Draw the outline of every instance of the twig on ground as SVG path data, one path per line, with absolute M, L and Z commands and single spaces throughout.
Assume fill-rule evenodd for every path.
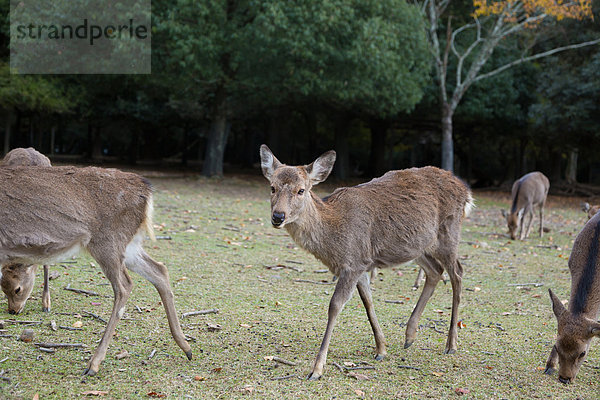
M 400 300 L 384 300 L 385 303 L 398 304 L 404 304 L 404 301 Z
M 290 260 L 284 260 L 287 262 L 297 264 L 304 264 L 304 263 L 300 261 Z
M 52 354 L 55 353 L 55 349 L 53 348 L 51 348 L 39 347 L 39 350 L 43 352 Z
M 82 343 L 35 343 L 33 344 L 39 347 L 50 348 L 73 348 L 86 347 L 86 345 Z
M 161 236 L 155 236 L 156 240 L 172 240 L 172 237 L 170 236 L 163 235 Z
M 297 377 L 298 377 L 298 374 L 291 374 L 289 375 L 284 376 L 280 377 L 276 377 L 270 379 L 272 380 L 283 380 L 292 378 Z
M 529 286 L 540 287 L 544 285 L 543 283 L 522 283 L 518 284 L 507 284 L 507 286 L 518 286 L 516 287 L 523 286 Z
M 343 367 L 339 364 L 337 362 L 333 362 L 333 365 L 339 369 L 342 373 L 345 373 L 345 371 Z
M 59 324 L 58 328 L 66 330 L 77 331 L 81 331 L 84 329 L 82 328 L 72 327 L 64 326 L 60 326 Z
M 219 313 L 219 309 L 209 309 L 207 310 L 203 310 L 188 312 L 183 314 L 182 316 L 183 318 L 191 316 L 199 315 L 214 314 Z
M 377 369 L 373 366 L 367 365 L 362 365 L 364 366 L 348 367 L 344 367 L 345 369 L 349 371 L 352 370 L 372 370 Z
M 30 321 L 20 320 L 8 319 L 10 320 L 6 320 L 3 322 L 10 324 L 32 325 L 42 324 L 42 321 Z
M 292 266 L 290 266 L 282 264 L 276 264 L 278 265 L 271 266 L 265 265 L 265 268 L 273 270 L 282 269 L 284 268 L 293 270 L 297 272 L 302 272 L 304 271 L 300 268 Z
M 99 316 L 90 312 L 84 310 L 83 313 L 88 315 L 89 316 L 102 322 L 105 324 L 108 322 Z
M 420 368 L 411 366 L 403 365 L 398 365 L 397 368 L 406 369 L 408 369 L 420 371 Z
M 70 284 L 69 284 L 64 288 L 63 289 L 65 290 L 74 292 L 80 294 L 84 294 L 90 296 L 102 296 L 98 293 L 81 289 L 77 289 L 73 288 L 70 287 Z
M 290 361 L 284 359 L 276 356 L 274 356 L 272 360 L 278 363 L 290 366 L 296 366 L 297 364 L 297 363 Z
M 330 271 L 327 269 L 318 269 L 320 270 L 315 270 L 314 273 L 326 273 Z
M 2 363 L 8 360 L 9 358 L 10 357 L 7 357 L 3 358 L 1 361 L 0 359 L 0 363 Z
M 336 283 L 334 282 L 325 282 L 317 281 L 302 279 L 294 279 L 294 282 L 298 282 L 315 284 L 322 285 L 331 285 Z
M 153 349 L 148 358 L 148 359 L 152 359 L 155 355 L 157 352 L 157 350 L 155 349 Z

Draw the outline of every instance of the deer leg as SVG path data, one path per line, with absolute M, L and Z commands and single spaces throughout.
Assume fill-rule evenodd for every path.
M 357 286 L 358 291 L 366 310 L 369 321 L 373 331 L 376 345 L 376 354 L 375 359 L 379 361 L 383 359 L 387 353 L 386 349 L 384 336 L 377 319 L 374 309 L 369 281 L 367 275 L 363 274 L 358 281 Z
M 126 252 L 125 264 L 127 268 L 139 274 L 153 284 L 157 290 L 164 306 L 172 336 L 177 344 L 185 353 L 188 359 L 192 360 L 192 353 L 191 348 L 184 335 L 177 315 L 174 303 L 174 296 L 170 287 L 168 271 L 164 265 L 154 260 L 140 247 L 138 242 L 138 246 L 131 251 Z
M 457 333 L 458 313 L 461 295 L 463 269 L 457 258 L 454 264 L 456 268 L 450 268 L 447 270 L 452 287 L 453 294 L 452 311 L 448 336 L 445 352 L 447 354 L 451 354 L 457 351 Z
M 44 283 L 42 297 L 42 311 L 44 312 L 48 312 L 50 311 L 51 303 L 49 289 L 49 269 L 48 265 L 43 265 L 44 277 Z
M 546 366 L 544 373 L 548 375 L 549 375 L 553 374 L 556 369 L 558 365 L 558 354 L 556 348 L 556 346 L 553 346 L 551 352 L 547 361 Z
M 354 290 L 362 273 L 357 273 L 342 271 L 337 282 L 334 293 L 330 301 L 328 313 L 328 320 L 326 330 L 318 353 L 314 363 L 312 371 L 307 378 L 310 380 L 317 380 L 322 376 L 324 367 L 326 362 L 327 354 L 330 341 L 337 316 L 347 302 L 351 297 Z
M 132 290 L 133 284 L 123 264 L 118 262 L 109 263 L 95 257 L 113 287 L 114 295 L 114 300 L 113 309 L 100 343 L 89 361 L 88 365 L 83 374 L 91 376 L 95 375 L 98 371 L 101 363 L 104 359 L 110 342 L 115 330 L 117 324 L 124 312 L 125 308 L 125 304 Z
M 539 211 L 540 217 L 540 222 L 539 235 L 541 239 L 543 236 L 543 219 L 544 211 L 543 213 L 544 204 L 541 204 L 540 207 L 540 213 Z
M 413 285 L 412 290 L 416 290 L 419 288 L 420 284 L 424 277 L 424 270 L 421 268 L 419 268 L 418 274 Z
M 526 227 L 524 236 L 521 237 L 521 241 L 522 240 L 528 237 L 530 233 L 531 226 L 533 219 L 533 207 L 531 206 L 527 206 L 524 213 L 523 220 L 523 225 L 525 225 L 526 218 L 527 220 L 527 227 Z
M 438 262 L 425 256 L 423 256 L 416 260 L 417 264 L 421 266 L 425 271 L 426 278 L 424 287 L 412 313 L 408 321 L 406 330 L 404 347 L 405 349 L 411 346 L 415 339 L 419 321 L 421 316 L 428 301 L 432 295 L 438 283 L 441 279 L 442 271 L 441 267 Z

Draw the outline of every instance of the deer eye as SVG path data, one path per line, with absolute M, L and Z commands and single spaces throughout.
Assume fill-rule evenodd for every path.
M 271 193 L 275 193 L 275 187 L 273 186 L 271 186 Z
M 579 356 L 579 358 L 583 358 L 586 354 L 585 350 L 584 352 L 582 352 Z
M 305 190 L 304 189 L 300 189 L 298 192 L 298 195 L 300 195 L 304 194 Z
M 19 288 L 18 286 L 15 290 L 15 293 L 18 294 L 21 290 L 20 286 Z

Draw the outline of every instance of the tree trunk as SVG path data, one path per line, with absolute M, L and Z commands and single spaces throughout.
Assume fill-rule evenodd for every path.
M 449 104 L 445 104 L 443 107 L 441 123 L 442 125 L 441 166 L 444 169 L 453 172 L 454 170 L 454 162 L 453 139 L 453 120 L 452 122 L 453 112 Z
M 569 155 L 568 162 L 566 170 L 566 181 L 570 184 L 577 183 L 577 170 L 578 154 L 578 150 L 579 149 L 575 148 L 570 150 Z
M 12 111 L 9 111 L 9 112 L 6 119 L 5 132 L 4 139 L 3 156 L 5 156 L 10 150 L 11 129 L 12 115 Z
M 229 125 L 227 120 L 226 99 L 226 92 L 224 87 L 220 86 L 217 90 L 216 94 L 214 116 L 209 133 L 203 167 L 202 175 L 209 177 L 214 176 L 223 176 L 223 161 L 226 143 L 229 129 Z
M 369 164 L 369 172 L 371 176 L 378 176 L 384 173 L 386 169 L 385 158 L 385 147 L 387 131 L 389 126 L 389 122 L 384 120 L 374 118 L 370 120 L 371 140 L 371 148 Z
M 50 144 L 50 151 L 49 153 L 52 157 L 55 153 L 56 133 L 56 125 L 53 125 L 51 129 Z
M 334 172 L 336 178 L 340 180 L 346 180 L 349 176 L 349 152 L 348 137 L 349 117 L 344 113 L 340 113 L 335 120 L 334 135 L 334 142 L 335 140 L 334 148 L 336 152 L 336 160 Z

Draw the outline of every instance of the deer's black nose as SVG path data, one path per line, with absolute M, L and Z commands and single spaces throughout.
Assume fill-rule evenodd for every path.
M 8 310 L 9 314 L 13 315 L 17 314 L 17 312 L 13 310 Z
M 274 212 L 272 215 L 272 223 L 274 226 L 278 226 L 282 224 L 284 222 L 285 218 L 285 213 Z
M 568 384 L 571 383 L 571 379 L 569 378 L 565 378 L 561 376 L 558 377 L 560 378 L 558 378 L 560 382 L 564 384 Z

